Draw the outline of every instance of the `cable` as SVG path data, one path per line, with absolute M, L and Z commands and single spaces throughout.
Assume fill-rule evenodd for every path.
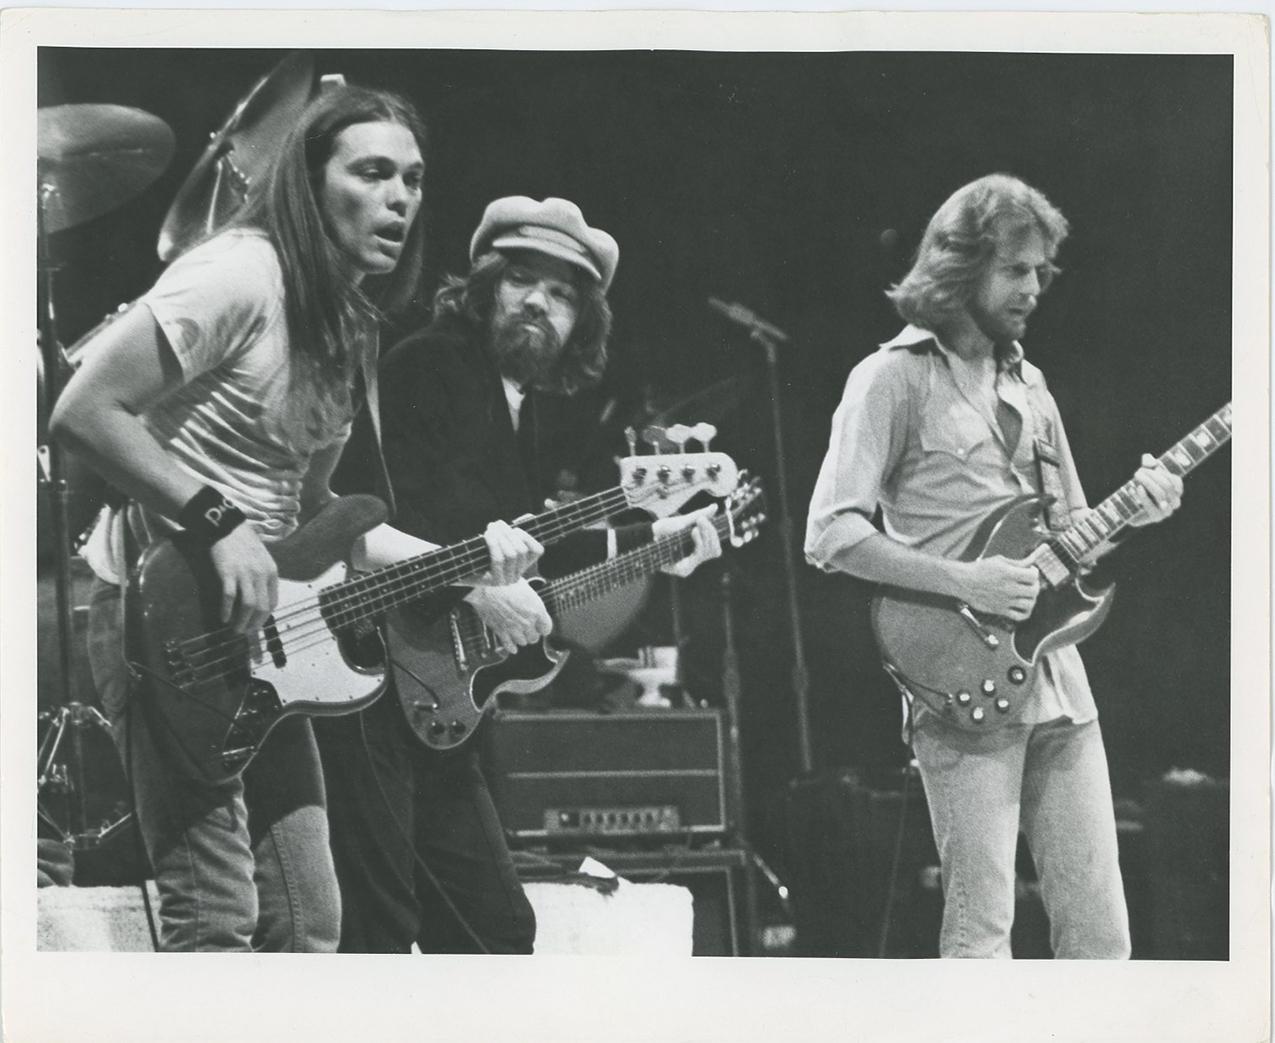
M 360 736 L 369 769 L 385 807 L 388 816 L 394 823 L 408 847 L 417 865 L 422 869 L 458 922 L 483 955 L 491 955 L 491 951 L 463 915 L 432 870 L 416 849 L 413 837 L 406 827 L 397 817 L 375 766 L 367 736 L 364 715 L 361 711 L 358 715 Z
M 153 910 L 147 885 L 147 868 L 150 863 L 145 847 L 137 801 L 132 761 L 134 728 L 134 703 L 133 694 L 129 693 L 128 703 L 125 708 L 125 722 L 126 732 L 124 768 L 134 829 L 135 845 L 141 864 L 139 885 L 149 933 L 154 952 L 161 951 Z
M 901 854 L 905 830 L 911 774 L 911 770 L 908 766 L 904 772 L 903 788 L 901 792 L 899 820 L 886 897 L 879 939 L 877 958 L 885 958 L 892 916 L 892 909 L 896 895 L 898 875 L 901 863 Z

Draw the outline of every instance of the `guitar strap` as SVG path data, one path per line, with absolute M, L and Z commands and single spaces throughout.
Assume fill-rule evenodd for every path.
M 396 512 L 396 504 L 383 453 L 379 401 L 379 390 L 378 373 L 379 351 L 375 350 L 366 353 L 359 377 L 366 409 L 359 411 L 366 413 L 370 422 L 375 461 L 374 488 L 377 495 L 381 497 L 388 506 L 391 520 Z
M 1033 396 L 1030 387 L 1027 394 L 1023 396 L 1025 403 L 1032 413 L 1031 424 L 1033 435 L 1033 475 L 1037 494 L 1047 498 L 1044 511 L 1046 524 L 1050 531 L 1061 531 L 1070 524 L 1070 510 L 1062 473 L 1062 456 L 1051 434 L 1050 426 L 1042 421 L 1042 412 L 1033 401 Z

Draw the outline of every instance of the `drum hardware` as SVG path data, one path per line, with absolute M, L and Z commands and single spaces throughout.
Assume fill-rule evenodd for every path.
M 55 264 L 50 236 L 113 210 L 149 186 L 164 170 L 173 154 L 174 136 L 165 122 L 146 112 L 121 106 L 91 104 L 39 108 L 37 115 L 37 233 L 39 269 L 43 277 L 39 332 L 40 365 L 37 376 L 44 417 L 50 417 L 70 368 L 57 333 Z M 39 751 L 37 804 L 40 818 L 71 848 L 91 846 L 123 826 L 126 818 L 86 830 L 83 731 L 87 728 L 110 728 L 99 711 L 75 699 L 70 558 L 71 554 L 70 493 L 65 455 L 52 439 L 37 448 L 37 472 L 49 508 L 56 601 L 56 644 L 63 698 L 59 709 L 42 717 L 46 727 Z M 64 829 L 40 803 L 41 796 L 66 795 L 68 825 Z M 70 737 L 70 753 L 64 749 Z
M 209 143 L 179 190 L 164 220 L 157 246 L 159 258 L 167 263 L 225 225 L 242 206 L 253 186 L 266 171 L 278 147 L 315 94 L 313 60 L 305 51 L 294 51 L 288 55 L 252 87 L 221 127 L 210 135 Z

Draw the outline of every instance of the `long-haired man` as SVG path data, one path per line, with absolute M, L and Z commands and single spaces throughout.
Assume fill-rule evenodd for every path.
M 830 444 L 812 497 L 805 546 L 811 564 L 884 584 L 954 597 L 980 612 L 1019 621 L 1031 615 L 1041 584 L 1035 566 L 998 556 L 960 560 L 985 515 L 1014 497 L 1044 492 L 1057 498 L 1048 521 L 1063 528 L 1088 510 L 1059 414 L 1040 371 L 1026 359 L 1020 342 L 1030 317 L 1058 270 L 1053 262 L 1069 228 L 1064 217 L 1039 191 L 1008 175 L 989 175 L 959 189 L 938 210 L 927 226 L 912 270 L 887 294 L 908 326 L 852 370 L 833 420 Z M 988 734 L 967 733 L 920 703 L 911 708 L 910 738 L 925 788 L 940 857 L 945 903 L 939 950 L 949 957 L 1008 957 L 1014 905 L 1014 855 L 1019 830 L 1025 834 L 1039 873 L 1056 957 L 1125 958 L 1129 953 L 1128 920 L 1119 871 L 1112 797 L 1097 713 L 1081 659 L 1074 645 L 1048 653 L 1020 720 Z M 1161 521 L 1179 506 L 1182 482 L 1146 455 L 1136 476 L 1142 505 L 1134 525 Z M 871 522 L 880 507 L 884 532 Z
M 138 304 L 101 334 L 55 408 L 52 431 L 130 499 L 126 507 L 104 511 L 88 547 L 97 577 L 90 613 L 90 662 L 134 791 L 137 816 L 159 889 L 164 950 L 333 950 L 338 940 L 339 896 L 329 849 L 318 756 L 309 721 L 293 716 L 282 721 L 241 777 L 217 787 L 183 777 L 135 704 L 123 655 L 120 586 L 139 548 L 179 526 L 205 546 L 220 587 L 224 620 L 240 632 L 260 628 L 277 599 L 278 570 L 265 545 L 287 536 L 333 497 L 327 483 L 362 400 L 375 398 L 376 330 L 383 309 L 397 308 L 411 296 L 420 267 L 423 130 L 411 106 L 393 94 L 344 85 L 321 93 L 289 134 L 267 176 L 234 224 L 177 258 Z M 526 534 L 498 526 L 489 533 L 495 582 L 511 582 L 536 558 L 539 548 Z M 353 549 L 370 563 L 386 562 L 429 545 L 382 525 Z

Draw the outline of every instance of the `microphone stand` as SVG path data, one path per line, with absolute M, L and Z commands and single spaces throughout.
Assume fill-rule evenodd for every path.
M 795 697 L 800 770 L 804 774 L 811 774 L 814 765 L 812 750 L 809 708 L 809 683 L 800 618 L 795 563 L 793 559 L 793 528 L 790 514 L 780 401 L 780 388 L 778 376 L 778 343 L 785 338 L 781 331 L 755 318 L 743 324 L 749 328 L 749 338 L 762 347 L 766 361 L 772 411 L 779 510 L 778 523 L 793 655 L 791 681 Z

